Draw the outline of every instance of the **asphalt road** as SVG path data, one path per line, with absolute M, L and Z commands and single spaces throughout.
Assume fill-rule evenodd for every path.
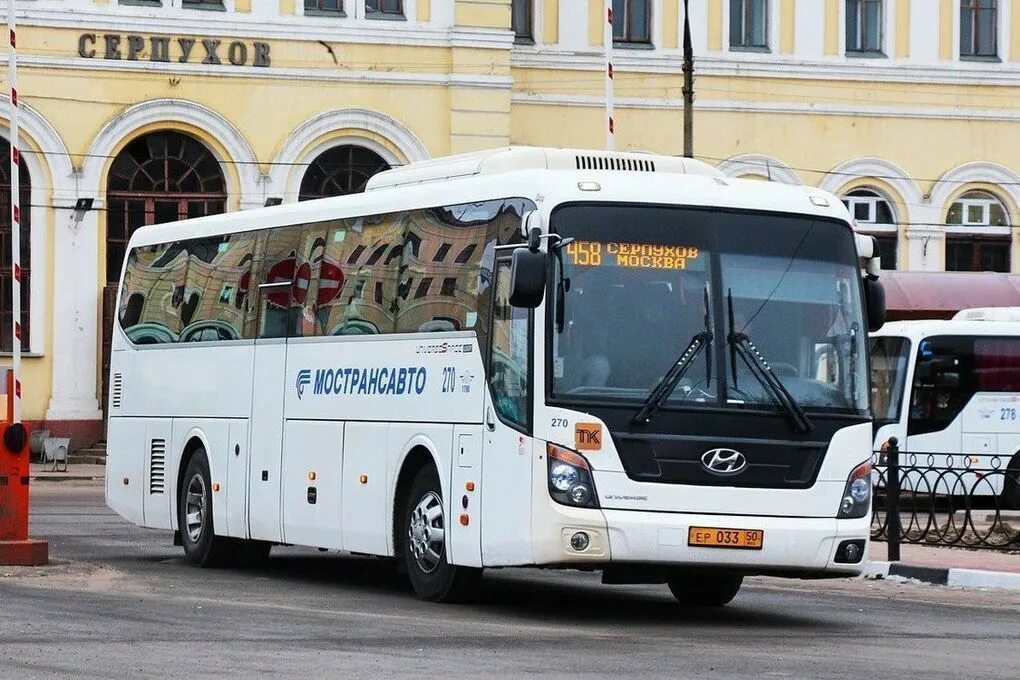
M 487 572 L 476 603 L 447 607 L 419 602 L 377 561 L 295 549 L 275 549 L 268 567 L 254 572 L 201 570 L 186 566 L 166 534 L 135 528 L 104 509 L 101 488 L 63 484 L 36 484 L 31 535 L 49 540 L 54 565 L 44 568 L 0 568 L 0 677 L 249 677 L 257 675 L 308 677 L 485 677 L 534 676 L 783 677 L 1018 678 L 1017 641 L 1020 636 L 1020 594 L 969 592 L 916 584 L 857 580 L 816 582 L 752 579 L 729 607 L 717 610 L 684 610 L 659 586 L 604 586 L 591 574 L 521 570 Z

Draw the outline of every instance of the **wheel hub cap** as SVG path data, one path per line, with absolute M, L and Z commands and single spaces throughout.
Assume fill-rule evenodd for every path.
M 198 543 L 202 536 L 206 506 L 205 482 L 201 475 L 196 474 L 191 479 L 188 486 L 185 507 L 185 529 L 191 543 Z
M 431 491 L 426 493 L 412 510 L 408 530 L 408 545 L 419 569 L 425 573 L 430 573 L 438 567 L 441 561 L 445 544 L 445 524 L 441 500 L 437 494 Z

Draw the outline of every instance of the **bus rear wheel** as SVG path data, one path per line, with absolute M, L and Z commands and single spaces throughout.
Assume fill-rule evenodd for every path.
M 232 555 L 233 551 L 230 539 L 215 535 L 212 510 L 212 491 L 211 476 L 205 449 L 199 448 L 193 454 L 185 470 L 178 505 L 178 524 L 186 558 L 189 563 L 201 567 L 217 567 L 225 565 Z
M 674 577 L 668 581 L 668 586 L 672 594 L 680 604 L 691 606 L 706 607 L 721 607 L 732 601 L 738 592 L 742 584 L 743 576 L 723 573 L 716 574 L 704 573 L 686 573 Z
M 420 470 L 412 483 L 404 504 L 403 541 L 404 558 L 410 582 L 417 596 L 422 599 L 435 602 L 458 602 L 467 599 L 472 593 L 481 573 L 480 569 L 452 565 L 448 562 L 446 550 L 446 533 L 449 527 L 445 514 L 440 483 L 435 469 L 429 465 Z

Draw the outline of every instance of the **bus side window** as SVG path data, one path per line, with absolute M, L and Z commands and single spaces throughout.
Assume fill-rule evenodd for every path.
M 316 294 L 315 331 L 317 335 L 370 335 L 393 332 L 393 317 L 396 306 L 396 280 L 400 259 L 400 238 L 404 213 L 389 214 L 341 220 L 330 224 L 325 234 L 324 251 L 319 265 L 318 286 Z
M 298 267 L 297 250 L 303 225 L 263 231 L 261 262 L 256 280 L 260 288 L 256 290 L 258 317 L 258 338 L 285 338 L 292 333 L 296 323 L 297 316 L 291 304 L 296 272 Z
M 528 396 L 529 392 L 529 348 L 530 314 L 529 310 L 512 307 L 509 303 L 510 281 L 510 258 L 497 260 L 496 271 L 496 284 L 492 310 L 491 349 L 489 360 L 488 380 L 495 409 L 502 420 L 525 429 L 529 426 Z

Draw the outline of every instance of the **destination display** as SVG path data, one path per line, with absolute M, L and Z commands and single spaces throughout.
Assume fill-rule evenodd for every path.
M 698 259 L 702 251 L 696 247 L 641 243 L 584 241 L 574 240 L 563 247 L 572 265 L 579 266 L 611 266 L 656 269 L 682 270 L 687 268 L 690 262 Z

